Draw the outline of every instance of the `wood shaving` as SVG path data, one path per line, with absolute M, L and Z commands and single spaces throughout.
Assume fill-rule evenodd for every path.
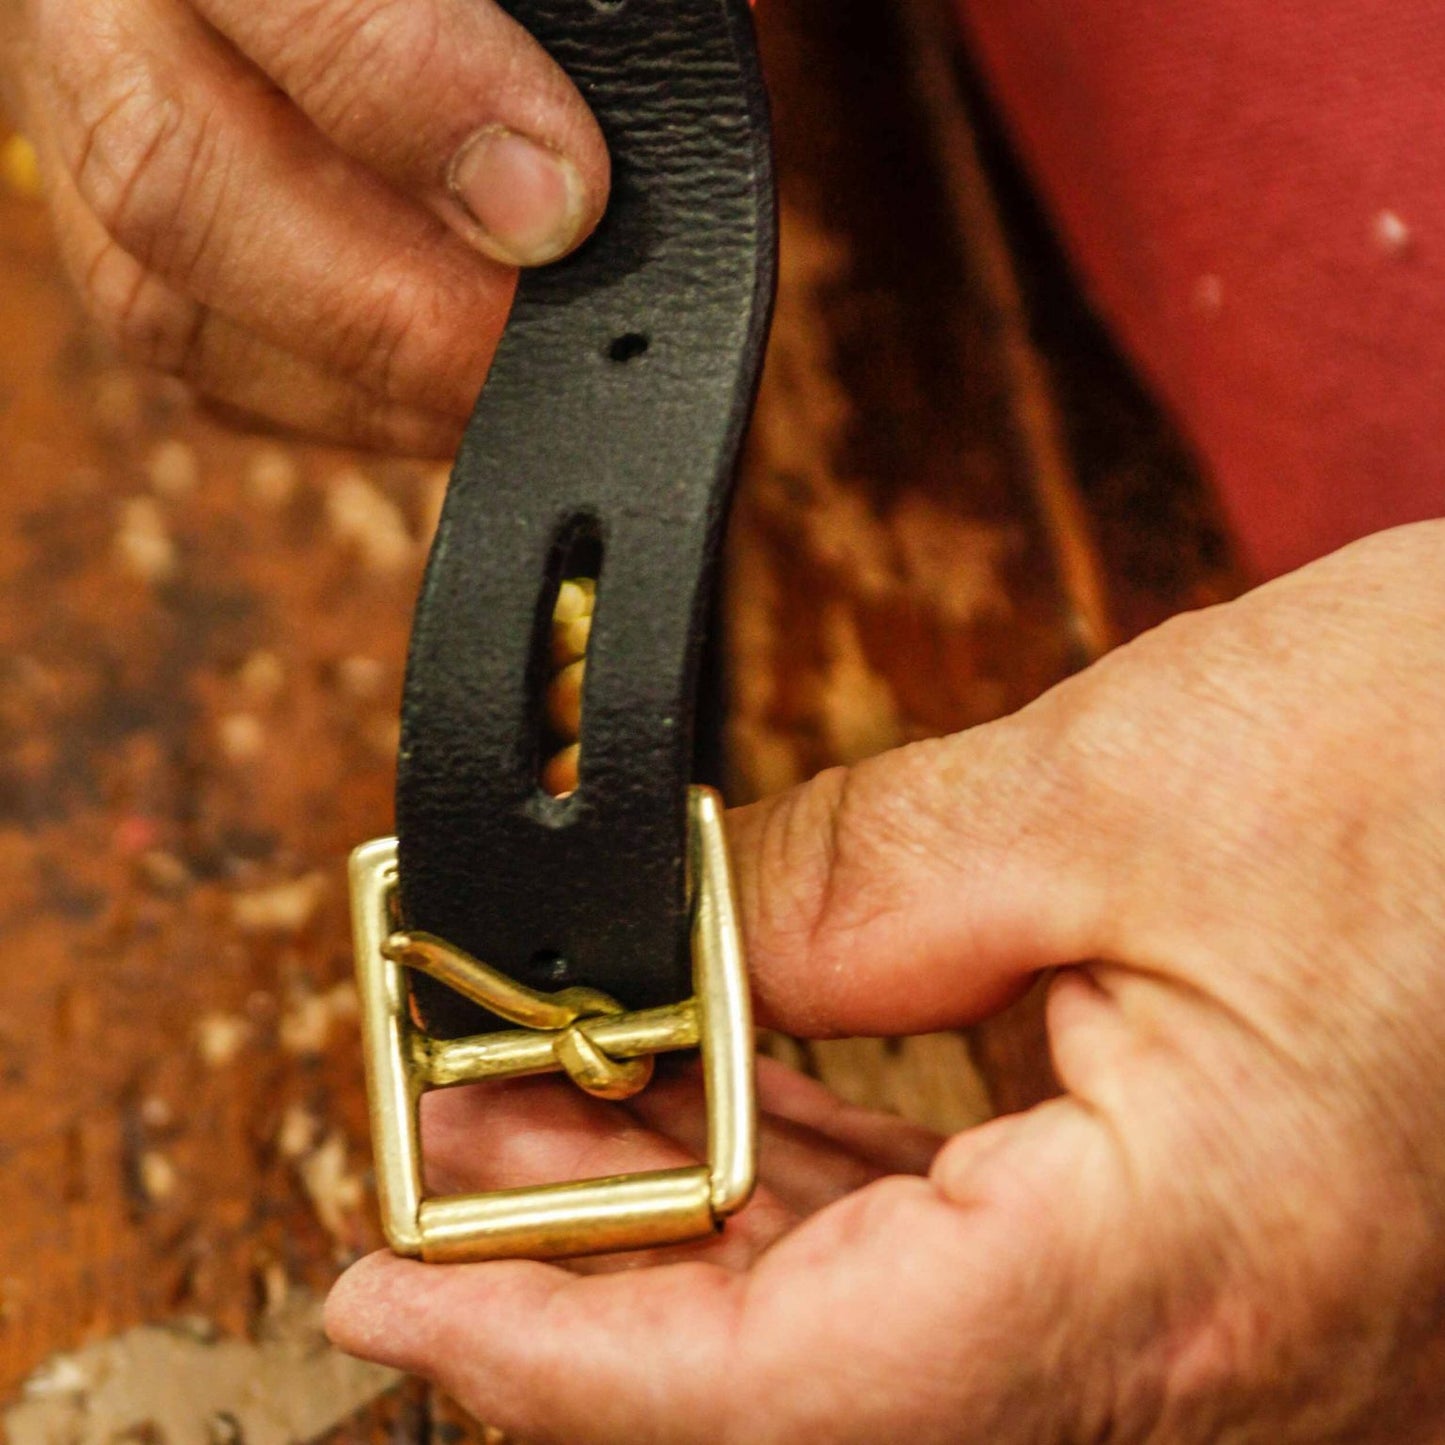
M 323 1227 L 339 1243 L 350 1245 L 355 1235 L 354 1219 L 365 1198 L 361 1176 L 348 1170 L 348 1148 L 345 1136 L 338 1131 L 331 1131 L 311 1153 L 299 1158 L 296 1168 L 302 1184 Z
M 80 1360 L 64 1355 L 53 1358 L 37 1369 L 23 1385 L 23 1396 L 32 1399 L 43 1399 L 71 1394 L 89 1388 L 92 1379 Z
M 142 853 L 137 861 L 140 876 L 147 886 L 158 893 L 172 895 L 181 893 L 193 883 L 193 876 L 184 861 L 164 849 L 152 848 Z
M 333 536 L 353 548 L 368 569 L 380 573 L 392 573 L 410 566 L 416 554 L 416 546 L 408 531 L 401 509 L 358 470 L 346 469 L 333 478 L 327 492 L 326 514 Z
M 265 447 L 255 453 L 246 468 L 244 482 L 247 495 L 252 501 L 269 510 L 278 510 L 290 502 L 299 482 L 299 469 L 293 457 L 279 447 Z
M 168 1101 L 157 1095 L 149 1095 L 140 1104 L 139 1113 L 141 1121 L 147 1129 L 158 1130 L 169 1128 L 175 1121 L 174 1111 Z
M 329 1040 L 333 1023 L 339 1020 L 351 1020 L 357 1016 L 359 1006 L 354 984 L 342 982 L 323 992 L 298 992 L 281 1018 L 278 1031 L 282 1046 L 289 1052 L 302 1055 L 320 1055 Z
M 31 1376 L 19 1401 L 2 1416 L 9 1445 L 110 1445 L 119 1440 L 150 1440 L 169 1445 L 295 1445 L 331 1430 L 401 1381 L 395 1372 L 345 1356 L 328 1344 L 321 1329 L 321 1301 L 306 1293 L 294 1290 L 281 1309 L 264 1321 L 258 1340 L 222 1338 L 213 1329 L 147 1324 L 71 1354 L 54 1357 Z
M 152 489 L 158 496 L 170 500 L 177 500 L 188 496 L 195 491 L 199 482 L 199 462 L 194 448 L 175 438 L 160 442 L 151 452 L 146 463 L 146 470 Z
M 294 934 L 300 932 L 313 917 L 325 891 L 325 876 L 317 871 L 299 878 L 238 894 L 232 900 L 232 919 L 238 930 L 246 934 L 269 933 Z
M 173 1196 L 177 1187 L 178 1177 L 175 1167 L 165 1155 L 153 1150 L 141 1154 L 138 1164 L 138 1174 L 140 1186 L 147 1199 L 157 1203 L 163 1202 Z
M 224 756 L 233 763 L 248 761 L 255 758 L 263 751 L 265 743 L 265 728 L 253 712 L 237 712 L 226 715 L 219 719 L 217 726 L 218 743 Z
M 273 1259 L 264 1264 L 258 1272 L 261 1288 L 264 1312 L 268 1315 L 276 1315 L 284 1310 L 291 1296 L 291 1281 L 283 1264 L 278 1260 Z
M 892 686 L 869 663 L 859 640 L 855 619 L 847 607 L 829 606 L 821 620 L 828 659 L 820 701 L 821 720 L 829 750 L 841 763 L 850 764 L 897 746 L 905 739 Z
M 223 1067 L 234 1060 L 247 1041 L 250 1031 L 246 1020 L 236 1015 L 216 1012 L 203 1015 L 196 1024 L 197 1045 L 202 1058 L 207 1065 L 213 1068 Z
M 116 554 L 125 570 L 144 581 L 152 583 L 162 582 L 170 578 L 176 570 L 176 551 L 160 507 L 152 497 L 136 497 L 125 502 L 121 508 L 119 525 L 114 539 Z
M 247 656 L 239 671 L 238 679 L 243 690 L 250 696 L 258 701 L 270 701 L 282 691 L 286 680 L 285 668 L 281 660 L 273 651 L 259 650 Z
M 299 1104 L 292 1104 L 283 1114 L 276 1136 L 276 1146 L 281 1157 L 294 1161 L 304 1156 L 311 1150 L 320 1130 L 320 1124 L 315 1115 Z

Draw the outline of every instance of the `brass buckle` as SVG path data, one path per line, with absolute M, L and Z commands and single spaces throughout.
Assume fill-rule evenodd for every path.
M 755 1181 L 756 1113 L 751 1009 L 720 802 L 713 790 L 694 787 L 688 795 L 694 997 L 675 1006 L 628 1012 L 595 990 L 571 989 L 548 995 L 525 988 L 436 938 L 395 930 L 396 841 L 377 839 L 354 850 L 350 863 L 353 922 L 379 1203 L 384 1234 L 394 1252 L 436 1262 L 506 1258 L 554 1258 L 667 1245 L 708 1237 L 748 1201 Z M 470 1195 L 424 1196 L 418 1105 L 424 1091 L 479 1080 L 561 1071 L 599 1097 L 623 1098 L 647 1084 L 654 1054 L 696 1047 L 701 1051 L 708 1124 L 709 1164 Z M 475 1001 L 525 1028 L 449 1041 L 431 1038 L 412 1018 L 405 975 L 408 966 L 426 971 Z

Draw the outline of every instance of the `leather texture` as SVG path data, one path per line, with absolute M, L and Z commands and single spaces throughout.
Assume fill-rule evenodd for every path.
M 775 282 L 775 213 L 766 104 L 745 0 L 516 0 L 506 6 L 569 72 L 598 116 L 613 156 L 613 196 L 598 234 L 569 260 L 523 278 L 514 311 L 456 462 L 418 606 L 407 672 L 397 801 L 401 906 L 407 927 L 435 933 L 531 986 L 593 985 L 632 1009 L 672 1002 L 690 993 L 686 885 L 686 794 L 691 775 L 699 665 L 727 503 L 759 373 Z M 556 588 L 576 547 L 601 549 L 582 710 L 580 788 L 558 800 L 539 787 L 547 645 Z M 485 1026 L 487 1016 L 428 979 L 417 979 L 417 1003 L 430 1030 L 452 1036 Z

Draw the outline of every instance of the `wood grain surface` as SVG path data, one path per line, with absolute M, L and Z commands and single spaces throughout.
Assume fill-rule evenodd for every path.
M 334 1388 L 295 1366 L 285 1342 L 309 1330 L 316 1363 L 315 1304 L 340 1265 L 376 1243 L 342 877 L 348 849 L 390 829 L 397 705 L 410 610 L 446 471 L 242 434 L 211 421 L 179 387 L 120 365 L 85 325 L 59 276 L 42 204 L 15 163 L 0 196 L 0 932 L 5 948 L 0 1053 L 0 1400 L 13 1439 L 234 1440 L 246 1434 L 222 1386 L 221 1346 L 254 1345 L 258 1391 L 277 1391 L 275 1420 L 320 1423 L 296 1398 Z M 738 797 L 789 787 L 824 766 L 995 717 L 1036 695 L 1108 641 L 1237 586 L 1210 501 L 1182 450 L 1083 308 L 954 59 L 953 39 L 929 0 L 772 0 L 760 15 L 779 133 L 785 256 L 778 323 L 729 548 L 732 768 Z M 1035 1010 L 976 1037 L 769 1045 L 847 1093 L 952 1129 L 1048 1090 Z M 170 1426 L 100 1392 L 97 1359 L 155 1360 L 151 1324 L 184 1331 L 194 1419 Z M 455 1440 L 482 1432 L 418 1385 L 374 1381 L 378 1400 L 334 1427 L 339 1439 Z

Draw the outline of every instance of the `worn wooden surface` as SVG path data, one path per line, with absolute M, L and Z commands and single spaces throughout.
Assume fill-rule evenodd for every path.
M 444 477 L 440 469 L 240 436 L 208 421 L 177 388 L 120 366 L 83 325 L 58 276 L 40 201 L 12 187 L 0 190 L 0 929 L 6 956 L 0 1047 L 0 1402 L 79 1392 L 63 1361 L 138 1324 L 189 1317 L 221 1339 L 253 1337 L 311 1307 L 340 1264 L 375 1242 L 341 869 L 353 843 L 389 830 L 395 721 L 409 612 Z M 828 764 L 979 722 L 1021 704 L 1088 657 L 1093 607 L 1122 635 L 1235 585 L 1209 503 L 1173 439 L 1096 333 L 1022 200 L 1003 182 L 1001 213 L 959 143 L 997 164 L 997 143 L 959 112 L 950 52 L 925 1 L 775 0 L 760 15 L 779 129 L 785 246 L 778 325 L 729 551 L 733 767 L 739 795 L 783 788 Z M 953 1128 L 989 1108 L 971 1048 L 999 1104 L 1021 1104 L 1048 1086 L 1028 1009 L 981 1038 L 775 1046 L 850 1094 Z M 346 1438 L 455 1438 L 469 1428 L 414 1384 L 339 1427 Z M 1111 579 L 1105 596 L 1079 597 L 1079 560 Z

